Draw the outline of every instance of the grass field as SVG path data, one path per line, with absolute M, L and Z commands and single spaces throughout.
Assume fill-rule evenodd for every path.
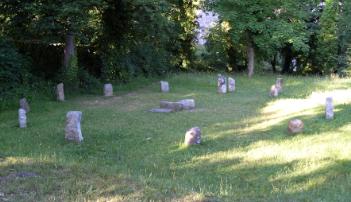
M 244 75 L 236 75 L 237 91 L 231 94 L 222 95 L 216 94 L 216 74 L 181 74 L 163 78 L 170 82 L 171 92 L 167 94 L 160 93 L 158 81 L 136 81 L 129 85 L 115 87 L 115 97 L 105 98 L 99 95 L 85 95 L 68 98 L 66 102 L 45 101 L 31 103 L 31 110 L 28 114 L 28 129 L 18 129 L 17 110 L 10 110 L 0 113 L 0 201 L 258 201 L 350 201 L 351 194 L 351 79 L 324 79 L 316 77 L 284 77 L 284 92 L 276 99 L 268 97 L 268 90 L 275 81 L 276 75 L 258 75 L 250 80 Z M 79 110 L 83 112 L 82 130 L 85 141 L 81 144 L 67 143 L 64 138 L 65 114 L 71 110 Z M 180 112 L 168 114 L 148 113 L 148 109 L 158 106 L 159 100 L 164 99 L 174 101 L 185 98 L 192 98 L 196 100 L 197 108 L 195 112 Z M 199 126 L 202 130 L 202 144 L 186 148 L 183 144 L 185 131 L 194 126 Z M 305 124 L 304 133 L 291 137 L 287 132 L 287 121 L 292 118 L 301 118 Z M 333 95 L 335 107 L 335 119 L 330 121 L 324 120 L 324 103 L 326 95 Z

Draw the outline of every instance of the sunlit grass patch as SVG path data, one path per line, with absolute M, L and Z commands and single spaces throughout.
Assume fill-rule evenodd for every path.
M 250 80 L 244 75 L 231 75 L 236 79 L 237 89 L 235 93 L 222 95 L 216 93 L 216 74 L 205 74 L 199 73 L 173 75 L 162 79 L 170 81 L 171 93 L 160 93 L 158 80 L 149 80 L 145 86 L 136 81 L 128 86 L 117 86 L 115 96 L 108 99 L 100 95 L 83 95 L 68 99 L 65 103 L 51 102 L 31 103 L 32 110 L 28 115 L 28 129 L 17 128 L 17 110 L 6 111 L 0 114 L 0 192 L 4 194 L 4 199 L 15 201 L 213 201 L 312 201 L 318 200 L 335 201 L 347 201 L 351 196 L 351 178 L 350 174 L 351 164 L 351 106 L 350 79 L 333 79 L 313 77 L 284 77 L 284 92 L 277 98 L 269 98 L 268 93 L 269 88 L 275 81 L 276 75 L 259 75 Z M 82 130 L 85 141 L 81 144 L 69 143 L 64 140 L 65 113 L 71 109 L 83 111 Z M 160 99 L 174 101 L 187 98 L 195 99 L 197 110 L 190 112 L 180 112 L 168 114 L 156 114 L 147 111 L 158 106 Z M 185 132 L 194 125 L 200 127 L 202 132 L 202 140 L 200 145 L 187 147 L 183 144 Z M 305 122 L 305 131 L 295 136 L 287 134 L 287 122 L 293 118 L 299 118 Z M 326 96 L 333 96 L 335 108 L 335 119 L 326 121 L 324 117 L 324 104 Z M 39 177 L 1 180 L 21 172 L 35 173 Z

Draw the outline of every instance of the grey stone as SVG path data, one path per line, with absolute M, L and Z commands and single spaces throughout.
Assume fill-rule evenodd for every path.
M 56 92 L 57 100 L 59 101 L 63 101 L 65 100 L 64 89 L 64 85 L 63 83 L 59 83 L 56 87 Z
M 235 90 L 235 79 L 234 79 L 230 77 L 228 77 L 228 91 L 230 92 L 234 92 Z
M 182 104 L 182 108 L 185 110 L 191 110 L 195 109 L 195 100 L 193 99 L 185 99 L 177 101 Z
M 166 93 L 170 91 L 169 83 L 166 81 L 160 81 L 161 92 L 162 92 Z
M 168 113 L 175 112 L 171 109 L 159 108 L 154 108 L 148 111 L 151 111 L 149 112 L 160 113 Z
M 227 85 L 226 78 L 220 74 L 218 74 L 217 83 L 217 92 L 221 94 L 223 94 L 227 93 Z
M 112 84 L 108 83 L 109 84 L 104 84 L 104 96 L 108 97 L 113 96 L 113 88 Z
M 18 110 L 18 115 L 19 127 L 21 128 L 25 128 L 27 127 L 27 123 L 26 110 L 25 110 L 21 108 Z
M 185 137 L 184 145 L 185 143 L 185 145 L 189 145 L 200 144 L 201 142 L 201 131 L 199 127 L 194 127 L 190 129 L 186 132 Z
M 160 108 L 168 109 L 172 109 L 174 111 L 179 111 L 183 110 L 183 107 L 182 103 L 178 102 L 161 101 L 160 101 Z
M 270 90 L 270 94 L 268 94 L 272 97 L 277 97 L 279 94 L 279 89 L 275 86 L 277 85 L 272 85 Z
M 299 119 L 292 119 L 294 120 L 290 120 L 288 124 L 288 131 L 292 134 L 294 134 L 302 132 L 304 127 L 304 123 Z
M 333 98 L 331 97 L 327 97 L 326 99 L 325 114 L 326 119 L 329 120 L 334 118 L 334 113 Z
M 276 84 L 275 85 L 278 90 L 278 93 L 281 93 L 283 89 L 283 78 L 277 78 L 276 80 Z
M 19 102 L 20 108 L 21 108 L 25 110 L 27 114 L 30 110 L 30 108 L 28 103 L 26 99 L 27 98 L 22 98 L 22 100 L 21 98 Z
M 84 140 L 83 139 L 83 138 L 81 130 L 81 126 L 82 112 L 78 111 L 69 111 L 66 116 L 65 138 L 66 140 L 78 142 L 78 143 Z

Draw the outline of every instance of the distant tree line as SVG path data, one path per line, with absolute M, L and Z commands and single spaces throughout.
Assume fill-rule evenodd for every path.
M 347 0 L 329 0 L 325 1 L 315 0 L 218 0 L 212 1 L 194 0 L 73 0 L 1 0 L 0 8 L 0 101 L 17 89 L 18 93 L 25 94 L 23 86 L 31 86 L 41 82 L 66 82 L 73 88 L 88 89 L 102 81 L 118 81 L 125 82 L 136 76 L 160 75 L 176 71 L 247 71 L 250 77 L 264 66 L 268 66 L 274 72 L 302 74 L 328 74 L 333 73 L 346 74 L 350 66 L 351 45 L 351 2 Z M 213 10 L 219 14 L 220 22 L 210 33 L 204 46 L 200 47 L 196 43 L 196 12 L 199 8 Z
M 27 86 L 36 81 L 64 82 L 75 88 L 88 88 L 100 81 L 119 81 L 126 82 L 132 77 L 141 75 L 145 76 L 162 74 L 172 71 L 191 69 L 193 55 L 195 28 L 195 8 L 199 5 L 197 1 L 185 0 L 162 0 L 158 1 L 150 0 L 58 0 L 1 0 L 0 5 L 0 94 L 3 99 L 6 93 L 20 86 Z
M 218 13 L 221 18 L 220 24 L 210 34 L 205 53 L 203 55 L 206 66 L 213 66 L 212 69 L 224 68 L 238 70 L 247 69 L 250 77 L 254 71 L 254 67 L 258 68 L 265 63 L 275 72 L 279 69 L 281 73 L 312 74 L 317 74 L 326 75 L 332 73 L 336 73 L 340 75 L 346 75 L 351 65 L 351 0 L 268 0 L 264 1 L 256 0 L 212 0 L 207 2 L 207 6 Z

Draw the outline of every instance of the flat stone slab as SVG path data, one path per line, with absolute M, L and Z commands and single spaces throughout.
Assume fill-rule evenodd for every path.
M 149 112 L 158 113 L 170 113 L 175 112 L 171 109 L 161 108 L 154 108 L 150 110 L 149 111 Z
M 169 109 L 173 110 L 174 111 L 179 111 L 183 110 L 183 104 L 179 102 L 171 102 L 162 100 L 161 102 L 160 100 L 160 108 Z

